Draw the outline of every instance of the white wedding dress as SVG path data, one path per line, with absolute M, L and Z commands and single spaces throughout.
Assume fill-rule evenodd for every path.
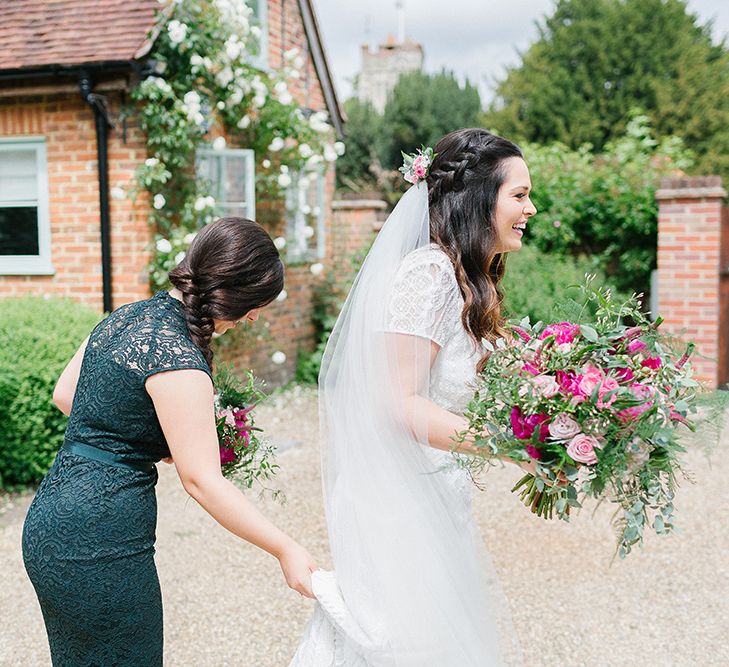
M 380 560 L 388 556 L 362 555 L 363 563 L 353 563 L 359 556 L 358 545 L 338 543 L 337 525 L 349 528 L 353 518 L 337 516 L 338 502 L 368 504 L 373 498 L 339 498 L 340 481 L 330 497 L 329 517 L 337 573 L 320 571 L 313 574 L 313 587 L 319 603 L 289 667 L 482 667 L 504 664 L 500 646 L 496 646 L 504 618 L 498 587 L 473 518 L 471 504 L 471 483 L 465 471 L 456 467 L 451 453 L 419 444 L 424 463 L 414 477 L 426 478 L 438 499 L 437 509 L 420 511 L 422 503 L 417 499 L 403 510 L 391 530 L 394 544 L 401 528 L 403 540 L 421 540 L 417 552 L 424 557 L 412 559 L 411 569 L 418 573 L 422 564 L 422 578 L 413 577 L 386 603 L 382 593 L 400 582 Z M 483 352 L 467 334 L 460 319 L 464 304 L 450 259 L 436 244 L 428 244 L 408 253 L 397 268 L 386 311 L 384 331 L 402 334 L 437 343 L 440 348 L 429 372 L 426 398 L 447 410 L 462 415 L 474 393 L 477 363 Z M 377 535 L 376 518 L 374 531 L 349 531 L 347 540 L 362 539 L 359 547 L 365 552 Z M 405 629 L 408 636 L 394 636 L 398 627 Z M 420 534 L 409 529 L 412 525 L 424 527 Z M 340 573 L 347 571 L 345 590 Z M 378 482 L 382 494 L 388 484 Z M 433 526 L 423 526 L 422 521 L 433 521 Z M 414 485 L 411 494 L 418 494 L 418 485 Z

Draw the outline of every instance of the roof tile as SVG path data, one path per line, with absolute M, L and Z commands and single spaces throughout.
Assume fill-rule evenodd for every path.
M 75 65 L 100 62 L 133 60 L 154 25 L 159 6 L 157 0 L 14 0 L 0 2 L 0 70 L 36 67 L 47 65 Z

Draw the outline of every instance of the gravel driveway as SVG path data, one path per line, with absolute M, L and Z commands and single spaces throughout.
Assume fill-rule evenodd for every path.
M 681 534 L 648 540 L 645 548 L 610 566 L 615 541 L 608 522 L 612 510 L 600 506 L 593 521 L 587 508 L 568 525 L 534 519 L 508 490 L 519 474 L 516 469 L 494 470 L 487 475 L 488 490 L 474 493 L 477 519 L 511 604 L 527 667 L 643 667 L 717 667 L 729 665 L 729 565 L 729 487 L 722 462 L 729 453 L 729 434 L 712 454 L 713 465 L 695 448 L 686 459 L 697 483 L 684 485 L 676 498 Z M 287 589 L 275 560 L 224 531 L 185 494 L 172 467 L 160 466 L 157 561 L 165 604 L 166 665 L 185 667 L 286 667 L 311 611 L 312 603 Z M 319 474 L 315 391 L 296 387 L 278 395 L 258 411 L 258 420 L 273 440 L 287 447 L 278 458 L 282 468 L 277 482 L 288 498 L 284 507 L 267 500 L 260 503 L 269 517 L 307 546 L 323 566 L 329 567 Z M 20 551 L 22 519 L 32 496 L 26 495 L 5 503 L 0 519 L 0 667 L 30 667 L 50 665 L 41 613 L 22 566 Z

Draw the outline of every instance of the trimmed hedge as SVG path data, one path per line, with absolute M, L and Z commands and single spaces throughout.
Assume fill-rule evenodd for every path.
M 45 299 L 40 297 L 0 300 L 0 488 L 10 489 L 38 483 L 46 473 L 62 443 L 67 419 L 52 402 L 53 389 L 61 373 L 82 342 L 101 317 L 87 306 L 65 299 Z

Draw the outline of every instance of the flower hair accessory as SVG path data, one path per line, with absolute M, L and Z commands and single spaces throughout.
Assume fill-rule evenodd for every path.
M 404 174 L 404 178 L 408 183 L 416 184 L 427 178 L 432 163 L 436 155 L 431 147 L 422 146 L 415 154 L 406 154 L 402 152 L 404 162 L 403 166 L 398 170 Z

